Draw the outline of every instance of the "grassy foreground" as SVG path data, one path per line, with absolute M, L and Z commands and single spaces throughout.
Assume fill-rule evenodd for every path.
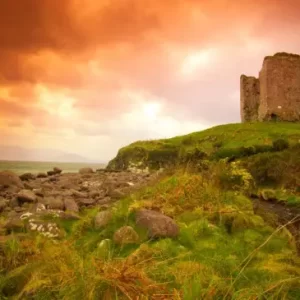
M 198 299 L 300 299 L 300 259 L 296 252 L 295 240 L 285 226 L 279 226 L 274 215 L 259 216 L 254 213 L 250 195 L 254 193 L 281 194 L 297 203 L 299 195 L 299 148 L 297 144 L 300 137 L 299 124 L 243 124 L 225 126 L 190 135 L 195 143 L 185 142 L 184 148 L 195 149 L 195 145 L 202 145 L 208 156 L 190 160 L 167 175 L 162 180 L 135 193 L 115 204 L 112 208 L 113 219 L 102 229 L 95 229 L 94 218 L 100 208 L 83 211 L 80 221 L 59 221 L 66 234 L 64 239 L 50 240 L 37 234 L 16 234 L 2 244 L 0 256 L 0 294 L 3 299 L 169 299 L 193 300 Z M 135 212 L 141 208 L 157 210 L 175 219 L 180 228 L 179 237 L 172 239 L 148 240 L 146 233 L 135 224 Z M 133 244 L 120 246 L 113 242 L 113 236 L 117 229 L 126 225 L 132 226 L 139 235 L 139 241 Z M 161 143 L 182 145 L 182 140 L 190 137 L 178 137 L 170 140 L 132 144 L 129 148 L 144 144 L 147 149 L 161 147 Z M 217 158 L 216 151 L 238 149 L 244 154 L 239 156 L 234 151 L 236 160 Z M 213 136 L 219 136 L 214 142 L 222 142 L 212 148 L 212 142 L 204 139 Z M 257 145 L 273 146 L 259 153 Z M 247 152 L 253 145 L 254 152 Z

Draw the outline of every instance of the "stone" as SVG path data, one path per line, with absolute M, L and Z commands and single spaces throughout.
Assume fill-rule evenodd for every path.
M 79 171 L 80 174 L 93 174 L 94 172 L 92 168 L 86 167 L 85 168 L 81 168 Z
M 54 167 L 53 170 L 55 173 L 56 174 L 61 174 L 62 173 L 62 169 L 58 168 L 59 167 Z
M 65 198 L 64 200 L 65 210 L 68 211 L 77 213 L 79 212 L 79 208 L 77 204 L 73 198 Z
M 101 211 L 95 216 L 94 223 L 96 229 L 99 229 L 104 227 L 109 223 L 112 218 L 112 213 L 109 211 Z
M 2 198 L 1 200 L 0 198 L 0 213 L 3 212 L 8 205 L 9 202 L 6 200 Z
M 126 195 L 123 191 L 119 189 L 114 189 L 116 190 L 112 190 L 107 193 L 108 196 L 115 199 L 120 199 L 126 196 Z
M 38 173 L 37 176 L 37 178 L 47 178 L 48 177 L 46 173 Z
M 47 175 L 49 176 L 56 175 L 55 171 L 51 170 L 49 171 L 47 171 Z
M 39 189 L 33 189 L 34 194 L 37 196 L 43 197 L 44 195 L 44 190 L 41 188 L 37 188 Z
M 72 196 L 76 198 L 85 198 L 87 197 L 87 193 L 80 192 L 75 190 L 70 190 L 71 197 Z
M 25 173 L 19 176 L 22 181 L 27 181 L 36 179 L 35 178 L 35 176 L 31 173 Z
M 92 191 L 89 193 L 89 197 L 94 199 L 100 196 L 100 192 L 98 191 Z
M 5 230 L 6 228 L 7 233 L 16 232 L 20 232 L 24 231 L 25 227 L 24 223 L 19 217 L 15 217 L 13 218 L 8 220 L 4 226 Z
M 135 230 L 130 226 L 123 226 L 114 233 L 113 240 L 115 243 L 120 245 L 133 244 L 138 243 L 139 239 L 139 237 Z
M 0 186 L 7 187 L 13 186 L 21 188 L 23 188 L 23 184 L 21 179 L 20 179 L 18 175 L 10 171 L 1 171 L 0 174 Z
M 64 202 L 61 198 L 53 197 L 51 197 L 51 201 L 49 198 L 47 205 L 48 210 L 49 209 L 60 210 L 64 210 L 65 207 Z
M 24 189 L 20 191 L 17 195 L 17 199 L 21 204 L 25 202 L 29 202 L 32 203 L 36 202 L 37 198 L 35 194 L 30 190 L 28 190 Z
M 259 78 L 249 77 L 242 75 L 240 83 L 241 93 L 241 118 L 243 122 L 254 121 L 281 121 L 300 122 L 300 55 L 284 53 L 277 53 L 272 56 L 265 57 L 261 71 L 259 73 Z
M 136 212 L 136 224 L 141 227 L 147 229 L 149 238 L 166 238 L 168 237 L 173 238 L 178 236 L 179 232 L 179 227 L 173 219 L 159 212 L 154 211 L 145 209 L 142 209 Z
M 90 198 L 80 198 L 78 199 L 77 200 L 78 204 L 81 206 L 88 206 L 92 205 L 96 203 L 96 199 Z

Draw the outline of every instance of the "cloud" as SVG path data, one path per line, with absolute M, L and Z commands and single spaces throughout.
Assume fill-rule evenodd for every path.
M 43 146 L 74 152 L 86 156 L 111 158 L 120 146 L 138 139 L 148 139 L 172 136 L 227 122 L 239 122 L 239 77 L 242 73 L 257 76 L 264 56 L 280 51 L 299 52 L 300 43 L 298 38 L 300 5 L 298 0 L 229 1 L 225 0 L 119 0 L 87 1 L 72 0 L 1 0 L 0 16 L 0 132 L 7 144 Z

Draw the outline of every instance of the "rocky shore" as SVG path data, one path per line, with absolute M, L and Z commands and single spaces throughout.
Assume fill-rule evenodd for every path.
M 80 219 L 80 211 L 85 208 L 98 207 L 102 211 L 107 209 L 117 200 L 124 197 L 134 190 L 147 184 L 156 178 L 158 174 L 138 174 L 127 171 L 122 172 L 108 171 L 104 169 L 95 171 L 89 168 L 80 169 L 77 173 L 65 173 L 57 167 L 52 170 L 45 173 L 34 174 L 28 173 L 19 176 L 10 171 L 0 171 L 0 216 L 3 220 L 0 224 L 0 236 L 4 237 L 9 235 L 11 232 L 38 231 L 42 234 L 49 237 L 60 237 L 62 233 L 57 222 L 52 221 L 61 219 L 68 220 Z

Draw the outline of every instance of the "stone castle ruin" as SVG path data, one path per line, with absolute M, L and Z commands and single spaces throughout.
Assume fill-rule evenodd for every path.
M 240 92 L 241 116 L 242 122 L 261 121 L 273 121 L 271 120 L 298 122 L 300 121 L 300 55 L 282 53 L 278 53 L 273 56 L 269 56 L 265 57 L 262 68 L 259 74 L 259 78 L 244 76 L 246 75 L 241 75 L 240 82 Z

